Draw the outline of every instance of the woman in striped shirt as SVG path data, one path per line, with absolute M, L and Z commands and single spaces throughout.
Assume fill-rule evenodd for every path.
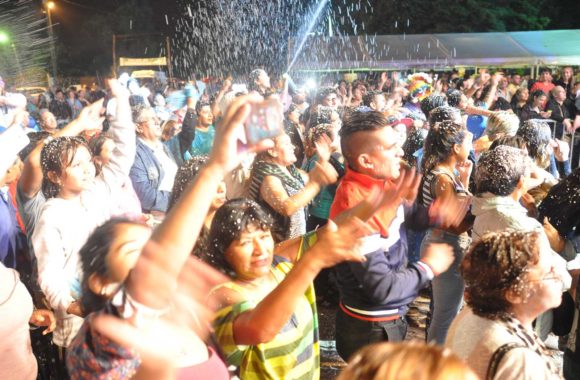
M 472 146 L 472 134 L 463 126 L 452 121 L 443 121 L 432 125 L 426 138 L 424 151 L 423 168 L 424 177 L 421 189 L 421 201 L 425 207 L 429 207 L 435 198 L 444 198 L 455 197 L 459 200 L 467 200 L 469 179 L 472 169 L 472 163 L 467 159 Z M 467 231 L 471 226 L 470 218 L 466 218 L 459 226 L 446 228 L 433 228 L 428 231 L 422 243 L 422 251 L 432 243 L 447 243 L 454 248 L 455 261 L 448 270 L 433 280 L 432 319 L 427 332 L 427 340 L 443 344 L 450 324 L 459 311 L 462 303 L 464 284 L 459 272 L 459 266 L 470 241 Z
M 346 260 L 364 260 L 354 249 L 361 225 L 359 220 L 353 219 L 338 227 L 332 222 L 319 232 L 286 242 L 275 248 L 271 232 L 271 218 L 256 202 L 245 199 L 237 199 L 228 202 L 217 211 L 212 224 L 209 238 L 213 264 L 233 278 L 231 282 L 219 286 L 212 291 L 212 299 L 218 303 L 218 312 L 214 321 L 215 333 L 229 363 L 238 366 L 241 379 L 318 379 L 320 375 L 318 329 L 315 299 L 312 282 L 320 270 Z

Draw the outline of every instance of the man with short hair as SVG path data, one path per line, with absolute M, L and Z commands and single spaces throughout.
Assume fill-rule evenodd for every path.
M 136 156 L 129 175 L 136 193 L 141 203 L 143 212 L 148 213 L 162 217 L 168 209 L 169 202 L 177 167 L 168 149 L 160 140 L 162 132 L 160 122 L 152 108 L 143 105 L 139 105 L 133 108 L 133 120 L 136 126 L 137 136 Z
M 385 95 L 382 91 L 370 91 L 363 96 L 363 104 L 373 110 L 373 111 L 384 112 L 387 104 L 386 100 Z
M 340 299 L 336 322 L 336 344 L 339 355 L 346 360 L 361 347 L 373 342 L 386 341 L 403 341 L 406 335 L 407 325 L 404 317 L 409 305 L 416 297 L 418 293 L 434 276 L 447 270 L 453 260 L 451 249 L 431 248 L 419 261 L 407 265 L 407 251 L 408 247 L 404 223 L 415 224 L 416 229 L 426 229 L 428 217 L 424 208 L 422 213 L 410 208 L 405 209 L 401 203 L 405 199 L 412 201 L 415 186 L 411 185 L 393 207 L 380 209 L 366 222 L 372 232 L 361 240 L 360 250 L 367 260 L 361 263 L 340 263 L 336 268 Z M 331 219 L 369 197 L 373 191 L 386 191 L 400 175 L 400 162 L 403 152 L 395 132 L 382 113 L 374 111 L 363 112 L 354 111 L 340 130 L 342 152 L 347 163 L 346 172 L 337 190 L 330 212 Z M 421 228 L 420 222 L 426 224 Z
M 552 76 L 550 68 L 542 68 L 540 71 L 540 76 L 539 81 L 535 82 L 530 90 L 530 94 L 537 90 L 541 90 L 548 95 L 555 86 L 552 82 Z
M 210 103 L 200 101 L 197 103 L 195 108 L 197 117 L 197 123 L 195 126 L 194 138 L 188 150 L 184 154 L 184 159 L 187 160 L 197 156 L 208 155 L 213 145 L 215 130 L 213 123 L 214 119 Z
M 509 84 L 508 85 L 508 91 L 511 101 L 511 99 L 519 88 L 522 88 L 522 79 L 520 74 L 515 73 L 511 75 Z

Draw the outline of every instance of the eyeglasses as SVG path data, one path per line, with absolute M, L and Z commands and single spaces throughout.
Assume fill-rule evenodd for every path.
M 554 267 L 552 267 L 550 271 L 545 274 L 541 279 L 531 280 L 528 281 L 531 282 L 539 282 L 550 281 L 554 280 L 557 281 L 561 281 L 561 277 L 557 274 Z

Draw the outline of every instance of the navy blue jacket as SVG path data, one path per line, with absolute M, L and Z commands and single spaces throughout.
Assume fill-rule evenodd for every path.
M 405 208 L 405 222 L 399 226 L 399 239 L 386 250 L 378 249 L 365 255 L 366 261 L 361 263 L 355 262 L 344 262 L 336 266 L 337 278 L 340 293 L 341 303 L 349 307 L 367 311 L 388 310 L 398 310 L 398 315 L 404 315 L 408 309 L 407 305 L 417 297 L 419 290 L 425 286 L 431 279 L 432 272 L 425 269 L 426 265 L 421 262 L 413 263 L 407 266 L 407 258 L 408 248 L 405 224 L 417 230 L 428 228 L 428 220 L 427 209 L 416 204 L 411 208 Z
M 168 208 L 171 192 L 158 190 L 160 184 L 165 174 L 165 173 L 160 163 L 155 156 L 153 150 L 144 143 L 137 137 L 136 154 L 135 159 L 129 175 L 136 193 L 141 202 L 143 212 L 159 211 L 166 212 Z M 163 148 L 169 157 L 173 157 L 164 144 Z

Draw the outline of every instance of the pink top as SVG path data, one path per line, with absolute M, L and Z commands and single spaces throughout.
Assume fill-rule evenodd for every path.
M 201 380 L 205 379 L 218 380 L 230 380 L 230 375 L 225 364 L 216 352 L 210 347 L 208 347 L 209 353 L 209 357 L 207 361 L 190 367 L 182 368 L 178 370 L 176 380 L 190 380 L 197 379 Z
M 4 266 L 0 262 L 0 379 L 35 380 L 37 375 L 37 363 L 32 351 L 28 321 L 32 315 L 33 309 L 32 299 L 24 285 L 20 281 L 17 272 Z

